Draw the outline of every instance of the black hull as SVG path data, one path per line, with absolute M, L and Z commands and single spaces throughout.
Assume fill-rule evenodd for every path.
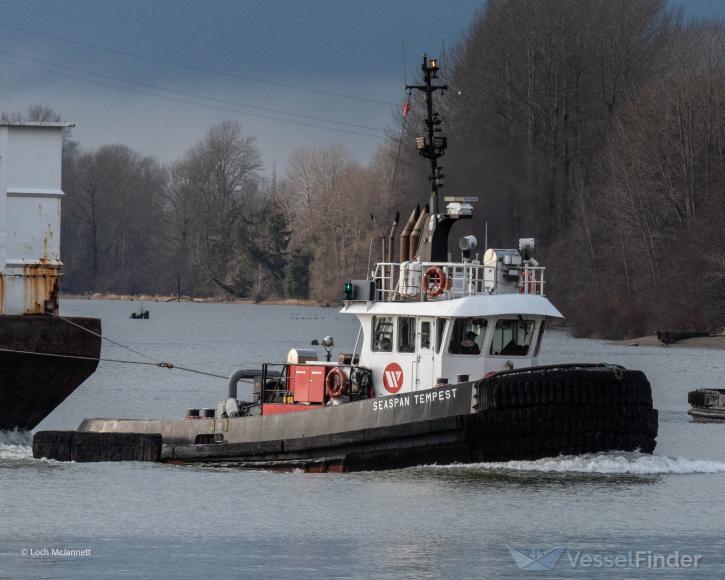
M 535 460 L 547 457 L 613 451 L 640 451 L 650 453 L 654 450 L 654 439 L 651 434 L 637 433 L 603 433 L 559 435 L 555 438 L 539 437 L 534 441 L 527 438 L 515 438 L 504 441 L 491 439 L 485 435 L 484 415 L 477 413 L 462 416 L 399 425 L 394 428 L 381 428 L 290 440 L 266 441 L 260 443 L 164 445 L 161 453 L 162 461 L 173 463 L 200 463 L 262 469 L 299 469 L 312 472 L 343 472 L 393 469 L 424 465 L 462 464 L 489 461 Z
M 97 369 L 98 360 L 84 360 L 0 351 L 0 430 L 31 430 L 59 405 Z M 0 348 L 15 351 L 23 351 L 98 359 L 101 351 L 101 338 L 83 330 L 58 317 L 48 316 L 17 316 L 1 315 L 0 320 Z M 68 318 L 74 323 L 97 334 L 101 335 L 101 321 L 93 318 Z

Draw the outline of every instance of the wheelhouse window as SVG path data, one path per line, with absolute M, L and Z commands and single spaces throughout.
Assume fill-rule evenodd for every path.
M 372 321 L 373 327 L 373 351 L 380 352 L 392 352 L 393 342 L 393 317 L 379 317 L 375 316 Z
M 414 317 L 398 317 L 398 352 L 405 353 L 411 353 L 415 352 L 416 320 Z
M 533 337 L 535 325 L 535 321 L 520 319 L 499 319 L 496 324 L 489 354 L 501 356 L 527 356 Z
M 426 320 L 427 321 L 421 321 L 420 328 L 420 349 L 431 349 L 431 322 Z
M 486 332 L 487 324 L 486 319 L 476 318 L 458 318 L 454 321 L 449 344 L 449 353 L 453 354 L 472 355 L 480 355 L 482 351 L 482 347 Z

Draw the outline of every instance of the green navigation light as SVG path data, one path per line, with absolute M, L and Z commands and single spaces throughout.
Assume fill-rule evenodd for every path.
M 343 296 L 344 300 L 352 300 L 353 298 L 353 284 L 350 282 L 346 282 L 345 284 L 344 282 L 343 292 Z

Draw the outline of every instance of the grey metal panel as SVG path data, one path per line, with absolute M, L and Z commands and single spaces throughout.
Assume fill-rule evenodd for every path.
M 229 426 L 228 431 L 224 432 L 225 441 L 259 441 L 261 438 L 262 416 L 255 416 L 253 417 L 244 417 L 228 419 Z
M 361 405 L 350 405 L 350 409 L 344 409 L 345 412 L 341 413 L 336 412 L 328 413 L 328 419 L 326 423 L 327 428 L 326 433 L 352 431 L 360 429 L 360 423 L 358 416 L 361 410 L 365 406 Z
M 282 453 L 283 449 L 283 445 L 281 441 L 270 441 L 268 442 L 256 442 L 229 444 L 215 444 L 193 445 L 187 444 L 165 445 L 162 450 L 162 457 L 166 459 L 172 458 L 177 459 L 195 459 L 197 460 L 207 458 L 229 458 L 276 453 Z
M 42 197 L 61 198 L 64 196 L 64 192 L 60 189 L 19 188 L 12 188 L 14 189 L 7 188 L 7 197 Z
M 60 122 L 32 121 L 0 121 L 0 127 L 34 127 L 38 128 L 61 129 L 76 127 L 75 123 Z
M 287 439 L 285 438 L 294 437 L 296 433 L 303 433 L 298 436 L 304 436 L 304 425 L 299 425 L 298 413 L 286 415 L 273 415 L 263 416 L 261 419 L 260 440 Z M 279 419 L 281 416 L 286 418 L 285 422 L 280 422 Z
M 286 440 L 284 443 L 284 448 L 285 452 L 305 451 L 311 449 L 322 449 L 339 446 L 360 444 L 365 441 L 364 431 L 354 431 L 345 433 L 341 435 L 324 435 L 320 436 Z
M 154 433 L 161 433 L 165 443 L 194 443 L 197 434 L 223 432 L 225 444 L 262 441 L 288 440 L 365 430 L 392 427 L 470 414 L 473 382 L 423 391 L 367 400 L 288 414 L 220 419 L 173 420 L 85 419 L 78 430 L 84 431 Z M 224 430 L 224 421 L 228 421 L 228 428 Z
M 330 429 L 331 421 L 336 417 L 337 413 L 333 412 L 335 409 L 331 406 L 328 412 L 317 413 L 313 413 L 312 419 L 312 423 L 310 432 L 310 436 L 317 436 L 327 434 L 331 432 Z M 344 427 L 338 431 L 348 431 Z
M 85 419 L 77 430 L 83 432 L 88 431 L 112 433 L 161 433 L 164 443 L 185 442 L 194 442 L 196 434 L 213 433 L 213 419 L 185 420 L 144 420 L 122 419 Z

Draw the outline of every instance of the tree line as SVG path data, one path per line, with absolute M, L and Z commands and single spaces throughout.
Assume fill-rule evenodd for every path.
M 537 236 L 540 258 L 547 266 L 548 293 L 579 335 L 613 337 L 637 336 L 661 328 L 720 330 L 725 324 L 725 209 L 725 27 L 721 20 L 685 20 L 681 9 L 664 0 L 489 0 L 473 21 L 464 38 L 443 60 L 448 90 L 442 102 L 450 136 L 446 167 L 448 193 L 479 194 L 491 246 L 510 247 L 518 236 Z M 422 174 L 413 153 L 407 153 L 406 164 L 417 175 L 416 188 L 423 188 Z M 409 140 L 418 127 L 405 128 Z
M 67 292 L 155 293 L 246 298 L 255 300 L 286 299 L 336 300 L 343 277 L 365 276 L 366 266 L 360 262 L 367 230 L 365 208 L 375 203 L 374 173 L 358 163 L 340 146 L 299 148 L 290 157 L 286 174 L 279 179 L 261 177 L 262 157 L 253 136 L 245 133 L 238 122 L 226 121 L 213 127 L 177 161 L 165 166 L 122 145 L 108 145 L 86 152 L 71 142 L 64 147 L 63 185 L 64 193 L 63 246 Z
M 682 11 L 665 0 L 488 0 L 457 44 L 441 57 L 443 78 L 449 87 L 439 103 L 450 148 L 445 158 L 445 194 L 480 196 L 475 229 L 481 241 L 486 230 L 490 247 L 515 247 L 517 237 L 537 237 L 539 259 L 547 265 L 547 292 L 579 335 L 621 337 L 650 332 L 657 328 L 714 329 L 725 325 L 725 213 L 722 208 L 725 178 L 725 27 L 721 21 L 684 19 Z M 359 163 L 342 146 L 302 147 L 290 154 L 283 176 L 262 178 L 263 159 L 253 137 L 231 120 L 213 127 L 177 161 L 166 166 L 121 144 L 86 150 L 68 136 L 64 146 L 64 192 L 63 250 L 66 292 L 152 293 L 203 296 L 224 294 L 255 299 L 310 298 L 325 302 L 339 299 L 343 279 L 365 277 L 397 210 L 407 216 L 415 203 L 425 203 L 430 192 L 426 163 L 415 154 L 414 137 L 422 132 L 423 104 L 413 95 L 408 116 L 395 115 L 386 138 L 369 163 Z M 27 115 L 50 117 L 53 112 L 37 106 Z

